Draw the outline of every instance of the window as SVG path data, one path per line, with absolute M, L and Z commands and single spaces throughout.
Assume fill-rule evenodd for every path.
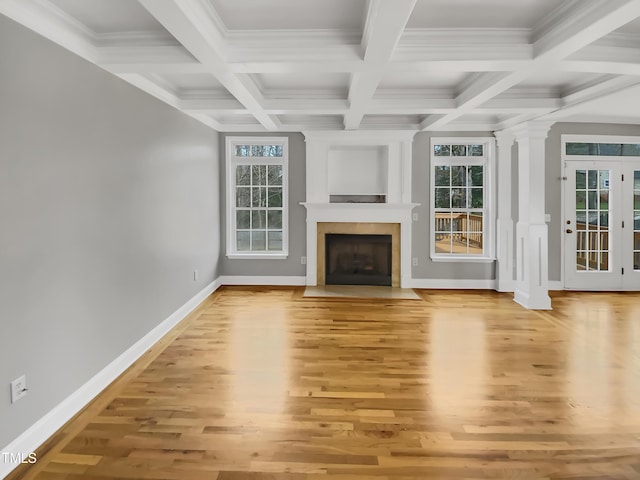
M 433 138 L 431 156 L 431 259 L 436 260 L 454 261 L 458 259 L 486 261 L 492 260 L 494 251 L 491 235 L 493 219 L 490 207 L 493 196 L 491 190 L 491 167 L 494 148 L 493 139 L 487 138 L 466 139 L 454 138 Z
M 227 228 L 227 256 L 231 258 L 286 258 L 288 251 L 288 139 L 283 137 L 227 137 Z

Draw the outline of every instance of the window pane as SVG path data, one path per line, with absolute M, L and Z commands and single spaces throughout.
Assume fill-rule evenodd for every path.
M 640 171 L 634 171 L 634 189 L 636 190 L 640 190 Z
M 268 181 L 269 185 L 282 185 L 283 169 L 282 165 L 268 165 Z
M 608 210 L 609 208 L 609 192 L 607 191 L 601 191 L 600 194 L 600 203 L 599 205 L 601 210 Z M 576 207 L 579 208 L 585 208 L 583 207 Z
M 236 156 L 243 157 L 283 157 L 283 150 L 282 145 L 236 145 L 235 150 Z
M 251 205 L 254 207 L 266 207 L 266 188 L 262 187 L 254 187 L 250 190 L 252 190 L 252 201 Z
M 600 189 L 603 190 L 608 190 L 609 188 L 609 170 L 601 170 L 599 174 L 600 180 Z
M 248 187 L 236 187 L 236 207 L 241 208 L 251 207 L 250 195 L 251 197 L 251 189 Z
M 452 208 L 466 208 L 466 189 L 462 188 L 455 188 L 451 190 L 451 200 Z
M 252 185 L 266 185 L 266 165 L 252 165 Z
M 452 145 L 452 156 L 465 156 L 467 155 L 466 150 L 466 145 Z
M 451 254 L 451 234 L 445 233 L 436 233 L 435 240 L 435 253 L 446 254 Z
M 282 251 L 283 247 L 282 232 L 280 231 L 269 231 L 268 234 L 268 250 L 273 251 Z
M 483 186 L 483 166 L 472 166 L 469 168 L 470 172 L 469 174 L 470 180 L 470 185 L 475 186 Z
M 467 213 L 453 213 L 452 224 L 452 230 L 455 234 L 455 232 L 461 232 L 466 231 L 467 223 Z
M 586 189 L 586 171 L 582 170 L 577 170 L 576 173 L 576 188 L 579 189 Z
M 594 210 L 598 209 L 598 192 L 596 191 L 589 191 L 588 194 L 588 208 Z
M 451 208 L 450 201 L 450 188 L 435 188 L 435 208 Z
M 448 145 L 434 145 L 434 155 L 437 156 L 449 156 L 450 154 L 450 146 Z
M 640 250 L 640 232 L 634 232 L 634 250 Z
M 598 182 L 597 179 L 598 175 L 598 171 L 596 170 L 588 170 L 588 188 L 591 189 L 597 189 Z
M 238 165 L 236 168 L 236 185 L 250 185 L 251 181 L 250 172 L 250 165 Z
M 468 148 L 468 155 L 473 156 L 482 156 L 483 154 L 483 145 L 469 145 Z
M 567 155 L 613 156 L 640 156 L 640 144 L 601 143 L 585 143 L 571 142 L 566 144 L 566 151 Z
M 251 212 L 248 210 L 238 210 L 236 216 L 236 229 L 250 229 L 250 216 Z
M 451 185 L 456 186 L 466 186 L 466 167 L 462 166 L 451 166 L 451 177 L 452 182 Z
M 435 186 L 450 186 L 450 166 L 435 166 Z
M 250 146 L 246 145 L 236 145 L 235 150 L 235 155 L 241 157 L 245 157 L 250 155 Z
M 576 191 L 576 208 L 579 209 L 586 209 L 586 192 L 584 191 Z
M 451 212 L 436 212 L 435 215 L 435 232 L 451 232 Z
M 236 235 L 237 243 L 236 247 L 238 251 L 250 251 L 250 232 L 246 231 L 238 231 Z
M 268 188 L 268 205 L 270 208 L 277 207 L 282 207 L 282 187 L 276 187 L 274 188 Z
M 262 229 L 266 228 L 266 210 L 252 210 L 252 229 Z
M 268 213 L 268 229 L 282 229 L 282 211 L 278 210 L 269 210 Z
M 474 212 L 469 214 L 468 221 L 468 232 L 483 232 L 483 212 Z
M 469 245 L 468 243 L 469 250 L 469 254 L 478 255 L 483 255 L 483 233 L 469 233 Z
M 586 230 L 586 212 L 584 211 L 577 211 L 576 214 L 576 226 L 577 230 Z
M 262 251 L 266 250 L 266 231 L 251 231 L 252 241 L 252 251 Z
M 483 208 L 483 189 L 481 188 L 472 188 L 471 191 L 471 207 L 474 208 Z
M 640 209 L 640 193 L 634 193 L 634 209 Z

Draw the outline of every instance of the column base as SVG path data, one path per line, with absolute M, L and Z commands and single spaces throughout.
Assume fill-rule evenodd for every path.
M 514 301 L 522 306 L 527 309 L 534 310 L 551 310 L 551 298 L 546 294 L 532 295 L 523 291 L 516 289 L 514 296 Z

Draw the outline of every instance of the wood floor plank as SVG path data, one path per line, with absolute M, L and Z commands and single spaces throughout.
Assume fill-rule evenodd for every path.
M 287 480 L 542 479 L 640 479 L 640 294 L 555 293 L 552 312 L 524 311 L 509 295 L 482 291 L 418 291 L 421 300 L 304 298 L 299 287 L 223 287 L 44 446 L 35 465 L 18 470 L 9 480 L 105 480 L 128 479 L 173 480 Z

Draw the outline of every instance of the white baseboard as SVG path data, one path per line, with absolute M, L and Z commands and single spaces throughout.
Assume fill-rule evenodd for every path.
M 411 288 L 426 289 L 476 289 L 495 290 L 497 286 L 497 280 L 480 280 L 458 279 L 417 279 L 413 278 L 409 285 Z
M 220 279 L 222 285 L 255 285 L 294 286 L 302 286 L 306 285 L 306 276 L 221 276 Z
M 100 393 L 155 344 L 189 314 L 212 293 L 220 287 L 222 283 L 220 277 L 199 292 L 171 315 L 128 349 L 77 390 L 46 414 L 16 439 L 0 451 L 19 455 L 25 459 L 49 438 Z M 0 459 L 0 478 L 4 478 L 12 471 L 20 465 L 19 463 L 8 463 L 4 455 Z

